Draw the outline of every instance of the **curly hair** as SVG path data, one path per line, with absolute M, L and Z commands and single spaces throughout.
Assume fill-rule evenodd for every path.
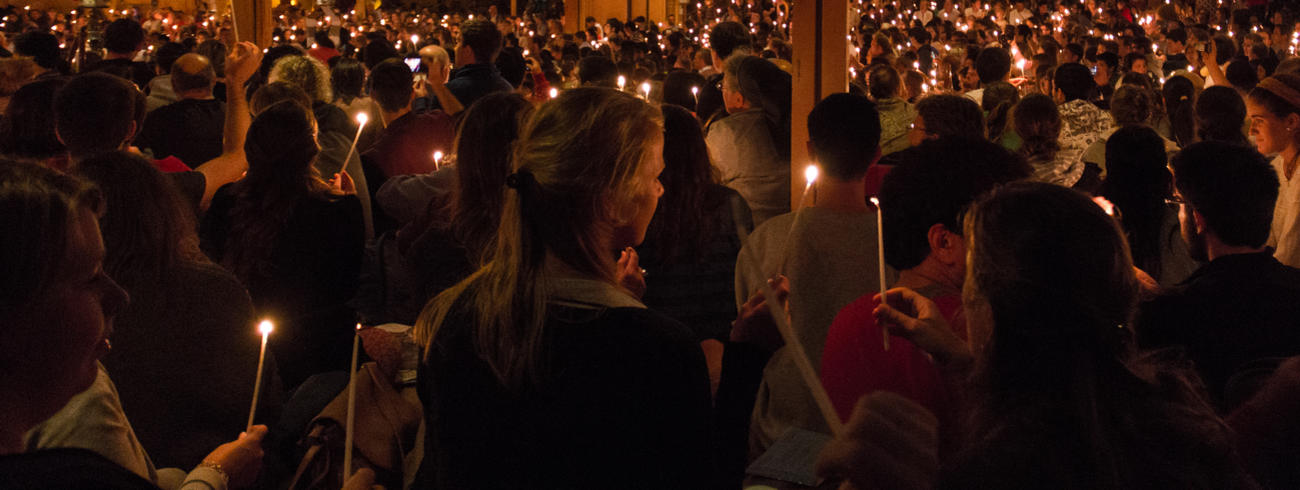
M 309 95 L 313 102 L 329 102 L 333 100 L 329 71 L 325 64 L 309 56 L 285 56 L 276 62 L 272 68 L 269 77 L 269 82 L 284 81 L 296 85 Z

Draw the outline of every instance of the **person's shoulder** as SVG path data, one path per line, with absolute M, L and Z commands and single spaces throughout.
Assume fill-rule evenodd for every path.
M 641 342 L 656 340 L 662 345 L 693 345 L 694 341 L 690 331 L 684 324 L 662 313 L 648 308 L 636 307 L 613 307 L 605 310 L 596 321 L 618 329 L 625 334 L 631 334 Z
M 32 488 L 66 490 L 93 488 L 98 489 L 157 489 L 150 482 L 103 457 L 89 450 L 77 448 L 58 448 L 13 455 L 0 456 L 0 488 L 27 489 Z

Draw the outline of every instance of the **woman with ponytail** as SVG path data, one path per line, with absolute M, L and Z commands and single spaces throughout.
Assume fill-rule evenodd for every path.
M 1247 114 L 1251 122 L 1250 134 L 1259 152 L 1266 156 L 1276 155 L 1272 162 L 1279 175 L 1281 182 L 1270 235 L 1267 245 L 1275 248 L 1275 257 L 1284 264 L 1293 267 L 1300 267 L 1300 180 L 1295 173 L 1300 161 L 1300 75 L 1290 74 L 1278 74 L 1261 81 L 1249 94 L 1246 101 Z
M 1020 99 L 1019 91 L 1008 82 L 997 81 L 986 85 L 981 103 L 982 108 L 985 112 L 987 124 L 987 136 L 989 140 L 1000 145 L 1013 152 L 1019 150 L 1022 144 L 1021 140 L 1012 127 L 1011 120 L 1011 110 Z
M 660 111 L 631 95 L 605 88 L 577 88 L 539 107 L 524 127 L 515 146 L 497 235 L 485 264 L 470 277 L 430 300 L 415 326 L 416 341 L 425 347 L 419 390 L 429 430 L 418 484 L 432 488 L 693 488 L 705 484 L 708 475 L 707 438 L 710 405 L 708 379 L 702 352 L 684 325 L 645 308 L 635 291 L 644 285 L 631 247 L 641 243 L 664 189 L 657 179 L 663 168 L 663 125 Z
M 1178 76 L 1170 79 L 1162 89 L 1162 94 L 1169 124 L 1169 133 L 1167 137 L 1175 141 L 1180 148 L 1185 148 L 1196 141 L 1195 92 L 1193 85 L 1186 77 Z M 1236 132 L 1240 135 L 1240 129 Z
M 249 289 L 257 317 L 271 319 L 277 327 L 270 341 L 285 387 L 291 389 L 313 374 L 348 367 L 354 320 L 353 312 L 343 305 L 355 292 L 364 243 L 364 225 L 360 202 L 345 175 L 334 188 L 319 178 L 313 166 L 319 152 L 315 121 L 308 109 L 294 101 L 279 101 L 260 112 L 251 124 L 244 147 L 249 167 L 245 178 L 219 189 L 200 228 L 200 244 L 205 254 L 231 272 Z

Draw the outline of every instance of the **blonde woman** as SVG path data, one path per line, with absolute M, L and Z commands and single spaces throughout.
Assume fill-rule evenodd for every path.
M 454 488 L 689 488 L 707 485 L 708 378 L 702 354 L 684 325 L 646 308 L 632 291 L 641 280 L 634 254 L 624 251 L 642 241 L 661 194 L 663 132 L 661 112 L 637 98 L 612 89 L 579 87 L 540 107 L 524 128 L 516 145 L 495 247 L 484 268 L 429 302 L 416 325 L 417 339 L 426 346 L 419 388 L 430 430 L 422 472 L 425 485 Z

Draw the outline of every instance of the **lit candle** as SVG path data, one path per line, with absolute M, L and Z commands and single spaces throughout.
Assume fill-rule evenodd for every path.
M 883 246 L 883 214 L 881 209 L 880 202 L 876 197 L 870 197 L 870 202 L 876 207 L 877 223 L 878 266 L 879 282 L 879 290 L 881 297 L 882 304 L 885 304 L 887 287 L 887 283 L 885 265 L 885 256 Z M 888 351 L 890 347 L 890 336 L 887 329 L 882 326 L 882 338 L 884 350 Z
M 258 365 L 257 366 L 255 384 L 250 412 L 246 426 L 246 432 L 250 431 L 253 424 L 258 401 L 263 371 L 265 355 L 269 335 L 273 330 L 273 324 L 268 320 L 263 320 L 259 325 L 259 330 L 262 336 Z
M 626 78 L 622 75 L 619 75 L 617 79 L 617 83 L 619 91 L 624 91 L 626 82 Z
M 698 99 L 699 87 L 697 86 L 693 86 L 692 85 L 691 90 L 696 107 L 698 107 Z
M 352 472 L 352 457 L 354 438 L 354 428 L 357 374 L 356 375 L 360 341 L 359 333 L 361 326 L 358 322 L 354 336 L 350 370 L 350 380 L 348 388 L 348 395 L 347 412 L 345 426 L 345 443 L 343 465 L 343 480 L 346 481 Z
M 559 92 L 557 88 L 552 87 L 549 91 L 549 98 L 554 99 L 558 97 Z
M 340 172 L 346 167 L 356 149 L 358 141 L 364 127 L 368 121 L 368 114 L 364 112 L 361 112 L 356 115 L 356 120 L 358 123 L 358 129 L 346 158 L 343 160 Z
M 805 180 L 805 186 L 800 198 L 795 208 L 790 228 L 787 234 L 786 243 L 792 243 L 794 234 L 802 214 L 802 210 L 806 207 L 809 195 L 813 188 L 813 186 L 819 175 L 819 170 L 817 166 L 811 164 L 806 167 L 804 172 Z M 788 247 L 782 254 L 781 268 L 780 271 L 784 273 L 790 253 Z
M 640 88 L 643 93 L 646 100 L 649 100 L 651 89 L 651 85 L 648 81 L 642 83 Z
M 442 151 L 433 151 L 433 158 L 435 165 L 435 171 L 440 168 L 440 162 L 444 155 Z

